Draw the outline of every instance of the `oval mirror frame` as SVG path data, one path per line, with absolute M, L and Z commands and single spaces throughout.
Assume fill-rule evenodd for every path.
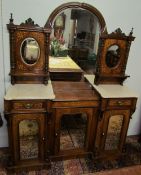
M 31 37 L 28 37 L 24 39 L 21 44 L 20 49 L 20 54 L 23 62 L 26 64 L 31 66 L 36 64 L 40 56 L 40 48 L 38 42 L 36 41 L 37 40 Z
M 52 12 L 47 21 L 44 27 L 47 28 L 52 28 L 53 22 L 56 16 L 62 11 L 69 8 L 80 8 L 90 11 L 92 13 L 98 18 L 100 26 L 101 32 L 99 33 L 107 33 L 107 31 L 106 24 L 104 18 L 100 12 L 99 10 L 98 10 L 93 6 L 86 3 L 74 2 L 68 2 L 70 3 L 65 3 L 59 6 Z

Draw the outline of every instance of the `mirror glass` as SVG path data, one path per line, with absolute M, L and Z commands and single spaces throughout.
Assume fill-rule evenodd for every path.
M 120 49 L 118 45 L 113 45 L 109 47 L 106 54 L 106 60 L 105 58 L 106 64 L 109 68 L 113 68 L 117 66 L 119 62 L 120 58 Z
M 23 120 L 19 123 L 19 139 L 20 155 L 20 160 L 31 159 L 37 158 L 38 156 L 38 152 L 39 152 L 38 148 L 39 138 L 38 134 L 39 132 L 39 126 L 37 122 L 38 121 L 32 120 L 25 120 L 27 119 Z
M 78 148 L 84 148 L 85 146 L 86 135 L 87 127 L 87 123 L 88 123 L 87 119 L 87 115 L 84 113 L 81 114 L 69 115 L 63 115 L 61 120 L 61 124 L 60 141 L 60 150 L 68 150 Z
M 79 8 L 69 8 L 62 11 L 55 17 L 53 22 L 52 25 L 53 29 L 51 35 L 51 50 L 50 55 L 56 57 L 69 55 L 73 61 L 75 61 L 83 70 L 88 69 L 93 69 L 93 68 L 95 64 L 98 47 L 99 42 L 100 26 L 99 21 L 96 15 L 85 9 Z
M 27 64 L 32 65 L 36 63 L 40 56 L 40 48 L 38 42 L 33 38 L 27 38 L 22 42 L 20 52 L 21 52 L 21 56 L 23 60 L 23 62 Z
M 114 150 L 118 149 L 119 143 L 120 145 L 120 140 L 121 132 L 123 121 L 124 116 L 122 115 L 114 115 L 110 117 L 108 127 L 106 138 L 105 145 L 105 150 Z

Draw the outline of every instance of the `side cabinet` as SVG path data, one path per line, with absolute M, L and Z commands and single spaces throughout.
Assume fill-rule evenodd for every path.
M 46 160 L 45 147 L 46 149 L 47 141 L 47 137 L 46 133 L 47 127 L 47 118 L 48 118 L 46 110 L 46 102 L 44 101 L 30 100 L 14 100 L 10 101 L 5 101 L 5 118 L 7 119 L 8 125 L 9 142 L 10 156 L 10 163 L 8 169 L 12 171 L 17 171 L 26 168 L 26 169 L 39 168 L 44 168 L 49 166 L 49 161 Z
M 97 133 L 96 137 L 94 153 L 96 158 L 106 158 L 106 159 L 119 157 L 125 150 L 125 141 L 127 134 L 129 124 L 131 116 L 135 109 L 136 102 L 135 98 L 127 99 L 103 99 L 101 105 L 101 112 L 99 116 L 99 119 L 97 129 Z

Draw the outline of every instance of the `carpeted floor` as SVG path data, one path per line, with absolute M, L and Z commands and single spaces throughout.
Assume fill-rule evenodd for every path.
M 80 175 L 84 174 L 93 173 L 95 174 L 96 172 L 108 170 L 112 169 L 125 167 L 134 165 L 141 164 L 141 145 L 138 143 L 136 138 L 129 137 L 126 142 L 127 144 L 127 154 L 120 159 L 120 160 L 100 162 L 97 161 L 93 162 L 88 158 L 82 159 L 84 158 L 78 159 L 74 159 L 62 161 L 52 162 L 51 169 L 47 170 L 26 172 L 22 172 L 15 175 Z M 1 163 L 0 170 L 0 175 L 7 175 L 7 173 L 4 167 L 7 161 L 8 155 L 7 155 L 5 150 L 1 150 L 0 153 Z

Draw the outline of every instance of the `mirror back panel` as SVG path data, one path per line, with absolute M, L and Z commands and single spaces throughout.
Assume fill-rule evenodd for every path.
M 42 83 L 47 84 L 48 80 L 48 66 L 49 58 L 48 60 L 49 54 L 49 49 L 50 31 L 49 29 L 40 27 L 36 24 L 34 24 L 34 21 L 30 18 L 23 23 L 19 25 L 15 25 L 14 26 L 12 17 L 11 16 L 10 22 L 7 26 L 10 34 L 10 62 L 11 68 L 10 72 L 11 78 L 11 82 L 12 84 L 19 83 Z
M 131 43 L 134 39 L 134 38 L 132 35 L 133 31 L 131 29 L 131 31 L 127 37 L 124 33 L 123 34 L 120 28 L 119 28 L 110 34 L 102 34 L 100 37 L 98 54 L 97 59 L 97 66 L 95 76 L 95 81 L 94 79 L 95 84 L 123 84 L 123 81 L 129 76 L 125 74 L 126 67 Z

